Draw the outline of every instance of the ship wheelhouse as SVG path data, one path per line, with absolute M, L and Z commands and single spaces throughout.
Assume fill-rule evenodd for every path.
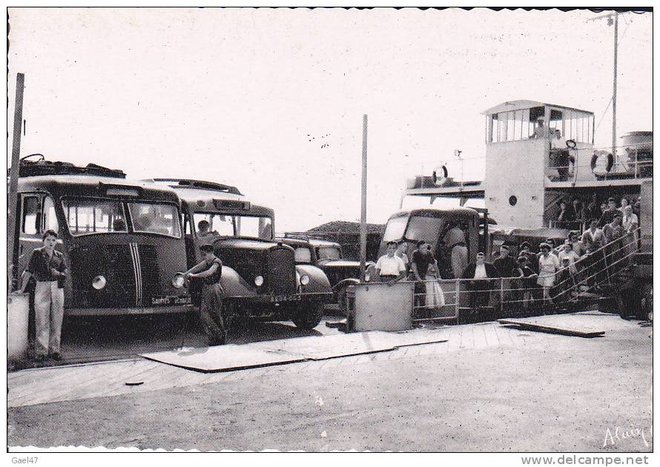
M 586 205 L 595 195 L 601 202 L 611 196 L 618 199 L 622 197 L 639 198 L 641 183 L 652 178 L 652 132 L 631 132 L 621 136 L 621 146 L 600 148 L 594 146 L 595 121 L 593 113 L 575 108 L 528 100 L 517 100 L 502 103 L 485 111 L 485 180 L 454 182 L 450 177 L 422 176 L 410 181 L 402 199 L 408 196 L 429 196 L 432 204 L 436 198 L 458 198 L 463 206 L 470 198 L 482 198 L 490 216 L 501 225 L 528 228 L 552 227 L 577 229 L 582 227 L 577 223 L 563 223 L 557 221 L 561 201 L 569 203 L 577 199 Z

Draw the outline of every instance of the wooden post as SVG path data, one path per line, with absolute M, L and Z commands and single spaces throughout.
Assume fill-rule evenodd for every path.
M 360 280 L 363 284 L 365 281 L 366 267 L 366 252 L 367 234 L 366 221 L 367 199 L 367 128 L 368 118 L 366 114 L 363 117 L 363 133 L 362 156 L 361 196 L 361 211 L 360 234 Z
M 18 200 L 17 195 L 17 188 L 19 172 L 20 150 L 22 122 L 23 95 L 24 87 L 24 73 L 17 73 L 16 84 L 16 91 L 12 149 L 12 159 L 10 171 L 10 176 L 8 206 L 7 233 L 7 241 L 11 279 L 10 289 L 16 288 L 18 279 L 17 275 L 18 271 L 17 264 L 16 240 L 18 236 L 16 223 L 17 207 Z

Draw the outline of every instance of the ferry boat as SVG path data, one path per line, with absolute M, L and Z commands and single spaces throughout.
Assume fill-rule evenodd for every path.
M 502 103 L 485 111 L 485 180 L 455 181 L 445 166 L 438 167 L 433 173 L 417 176 L 409 180 L 401 199 L 402 207 L 407 197 L 428 197 L 431 205 L 438 199 L 447 198 L 458 199 L 461 207 L 472 199 L 481 199 L 489 214 L 499 225 L 528 229 L 580 227 L 576 225 L 561 225 L 556 222 L 561 202 L 577 199 L 588 204 L 594 196 L 601 202 L 613 197 L 619 200 L 623 197 L 648 203 L 652 202 L 650 191 L 648 197 L 642 196 L 642 186 L 652 183 L 653 161 L 652 131 L 633 131 L 621 136 L 622 144 L 615 148 L 598 148 L 594 146 L 594 114 L 586 110 L 530 100 L 515 100 Z M 557 129 L 562 133 L 560 141 L 554 136 Z M 563 145 L 565 140 L 565 147 L 558 147 L 557 142 Z

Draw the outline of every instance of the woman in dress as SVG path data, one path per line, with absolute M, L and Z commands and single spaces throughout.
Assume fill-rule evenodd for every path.
M 425 278 L 426 296 L 426 306 L 427 314 L 430 314 L 432 310 L 440 308 L 445 305 L 445 300 L 443 292 L 439 282 L 439 274 L 435 264 L 430 264 Z
M 554 284 L 555 280 L 555 276 L 560 265 L 558 257 L 550 253 L 552 248 L 546 243 L 541 243 L 540 246 L 541 254 L 539 258 L 539 274 L 537 282 L 538 285 L 542 286 L 543 290 L 543 298 L 544 302 L 552 302 L 550 295 L 550 290 Z

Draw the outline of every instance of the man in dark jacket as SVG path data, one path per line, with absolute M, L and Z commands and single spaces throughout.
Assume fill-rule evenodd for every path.
M 476 257 L 476 261 L 469 264 L 465 270 L 463 277 L 467 279 L 474 279 L 467 283 L 467 288 L 473 292 L 470 295 L 470 307 L 474 308 L 479 307 L 488 306 L 490 296 L 490 292 L 493 286 L 491 279 L 499 277 L 499 273 L 493 264 L 485 262 L 485 253 L 479 252 Z
M 601 214 L 600 220 L 598 224 L 601 228 L 608 224 L 609 224 L 613 221 L 615 216 L 621 212 L 617 208 L 617 204 L 615 198 L 608 198 L 608 206 L 606 210 Z
M 500 247 L 500 254 L 498 258 L 493 263 L 499 274 L 499 277 L 513 277 L 513 273 L 515 268 L 517 268 L 517 264 L 516 260 L 509 255 L 510 249 L 508 245 L 502 244 Z

